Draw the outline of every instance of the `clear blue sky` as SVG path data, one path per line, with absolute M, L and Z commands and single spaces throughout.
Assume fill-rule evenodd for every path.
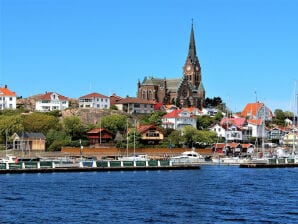
M 192 17 L 193 18 L 197 51 L 202 70 L 202 77 L 206 92 L 206 96 L 211 98 L 220 96 L 233 111 L 241 111 L 247 103 L 257 100 L 262 101 L 272 109 L 292 110 L 294 91 L 294 81 L 298 79 L 298 1 L 292 0 L 172 0 L 56 0 L 0 0 L 0 86 L 5 84 L 19 96 L 27 97 L 47 91 L 54 91 L 65 96 L 76 98 L 92 92 L 96 92 L 106 95 L 114 93 L 121 96 L 136 96 L 138 78 L 142 81 L 145 76 L 152 76 L 162 78 L 179 78 L 183 76 L 182 69 L 187 55 Z

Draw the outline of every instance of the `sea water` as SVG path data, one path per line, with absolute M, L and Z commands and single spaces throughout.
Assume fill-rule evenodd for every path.
M 298 168 L 250 169 L 240 168 L 236 166 L 202 166 L 201 169 L 189 170 L 158 171 L 92 172 L 72 173 L 8 174 L 0 175 L 0 223 L 277 223 L 298 223 Z

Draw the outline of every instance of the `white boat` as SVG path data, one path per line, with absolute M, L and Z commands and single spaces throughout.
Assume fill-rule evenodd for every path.
M 218 158 L 212 158 L 212 162 L 218 164 L 232 165 L 236 165 L 243 164 L 251 162 L 251 159 L 247 158 L 233 157 L 220 157 Z
M 182 153 L 181 154 L 181 155 L 173 157 L 170 158 L 170 162 L 171 161 L 173 165 L 182 164 L 199 164 L 204 163 L 206 162 L 204 157 L 198 153 L 194 151 L 186 151 Z
M 118 160 L 125 161 L 146 161 L 150 160 L 149 156 L 146 154 L 133 154 L 135 155 L 127 156 L 119 157 Z
M 18 158 L 16 156 L 10 155 L 6 155 L 5 157 L 0 159 L 0 163 L 17 163 L 18 162 Z

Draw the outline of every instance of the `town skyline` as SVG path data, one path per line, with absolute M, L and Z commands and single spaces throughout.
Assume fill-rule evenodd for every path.
M 232 111 L 241 111 L 247 103 L 258 101 L 265 103 L 271 109 L 293 110 L 294 83 L 297 78 L 296 60 L 298 49 L 296 40 L 298 36 L 295 26 L 298 21 L 298 16 L 294 10 L 298 3 L 292 2 L 272 1 L 228 1 L 224 3 L 217 0 L 207 3 L 192 1 L 182 2 L 178 1 L 148 2 L 131 1 L 123 3 L 117 1 L 101 2 L 91 0 L 87 1 L 30 1 L 4 1 L 0 3 L 1 14 L 0 57 L 0 86 L 8 85 L 8 88 L 24 98 L 47 91 L 52 91 L 71 98 L 77 98 L 92 92 L 97 92 L 108 96 L 114 93 L 123 97 L 127 96 L 136 97 L 138 79 L 142 81 L 147 75 L 159 78 L 181 78 L 183 74 L 183 66 L 187 55 L 191 22 L 193 18 L 197 52 L 202 69 L 202 78 L 206 91 L 206 98 L 220 97 Z

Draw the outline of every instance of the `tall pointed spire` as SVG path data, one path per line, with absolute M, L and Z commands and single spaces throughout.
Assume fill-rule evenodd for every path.
M 195 39 L 194 35 L 193 22 L 193 18 L 192 20 L 191 29 L 190 38 L 189 49 L 188 53 L 188 57 L 191 61 L 193 63 L 197 62 L 198 60 L 196 53 Z

